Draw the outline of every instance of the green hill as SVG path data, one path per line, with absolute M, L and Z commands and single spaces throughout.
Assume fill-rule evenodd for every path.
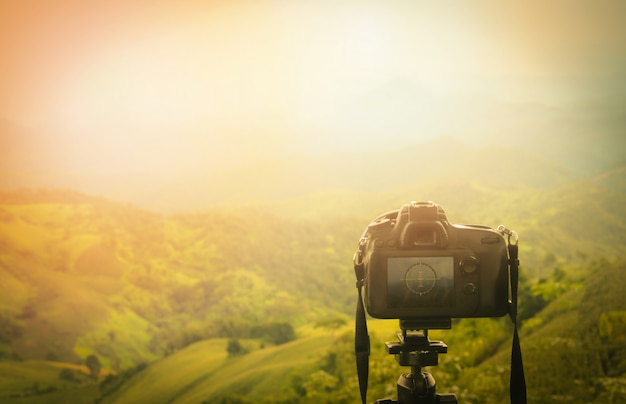
M 301 338 L 286 344 L 258 350 L 258 341 L 247 341 L 253 352 L 229 359 L 226 352 L 226 340 L 220 339 L 198 342 L 152 365 L 129 378 L 123 386 L 105 398 L 105 402 L 170 402 L 185 403 L 218 402 L 262 403 L 328 402 L 359 403 L 359 398 L 354 359 L 353 331 L 347 326 L 333 332 L 320 330 L 302 333 Z M 626 280 L 623 260 L 610 262 L 601 260 L 585 266 L 568 268 L 569 272 L 557 281 L 552 280 L 527 286 L 538 291 L 537 285 L 542 285 L 547 301 L 537 314 L 524 320 L 521 325 L 521 336 L 529 403 L 595 403 L 620 402 L 626 399 L 626 353 L 624 349 L 624 336 L 626 332 L 626 298 L 620 289 Z M 452 330 L 431 331 L 430 338 L 443 340 L 448 346 L 448 353 L 440 356 L 440 365 L 426 369 L 437 379 L 438 393 L 456 393 L 460 403 L 508 403 L 512 326 L 508 318 L 454 320 Z M 384 349 L 384 341 L 394 341 L 398 325 L 395 320 L 369 320 L 371 343 L 369 400 L 394 396 L 396 379 L 407 368 L 401 368 Z
M 0 267 L 3 280 L 2 317 L 8 331 L 3 339 L 20 358 L 31 359 L 51 358 L 74 361 L 94 351 L 103 357 L 106 366 L 119 369 L 159 357 L 194 340 L 211 336 L 245 335 L 258 322 L 284 321 L 299 324 L 346 310 L 350 298 L 341 298 L 319 305 L 325 293 L 341 295 L 351 275 L 345 268 L 349 261 L 351 246 L 338 251 L 332 239 L 337 236 L 330 226 L 312 232 L 313 223 L 292 222 L 261 213 L 241 216 L 218 212 L 165 218 L 161 216 L 105 201 L 62 192 L 45 194 L 4 195 L 1 226 L 2 244 Z
M 227 343 L 226 339 L 215 339 L 198 342 L 156 363 L 134 376 L 121 390 L 110 397 L 105 397 L 105 402 L 125 403 L 148 402 L 156 403 L 177 402 L 183 403 L 216 402 L 219 398 L 238 395 L 245 396 L 250 400 L 270 402 L 297 398 L 293 389 L 294 376 L 299 375 L 304 378 L 319 359 L 319 355 L 331 344 L 333 338 L 330 333 L 317 333 L 320 335 L 308 335 L 283 345 L 263 348 L 255 347 L 253 351 L 245 355 L 228 357 L 226 350 Z M 258 341 L 248 341 L 248 343 L 258 345 Z
M 312 324 L 345 324 L 353 315 L 356 295 L 351 258 L 361 232 L 370 220 L 413 199 L 433 200 L 444 206 L 452 223 L 504 224 L 519 231 L 522 268 L 521 311 L 524 321 L 524 345 L 533 357 L 549 357 L 542 349 L 587 349 L 572 342 L 592 334 L 575 336 L 565 324 L 580 323 L 578 292 L 587 294 L 590 304 L 601 300 L 602 293 L 586 289 L 598 276 L 589 274 L 604 261 L 612 274 L 621 261 L 626 237 L 626 194 L 609 185 L 618 179 L 612 174 L 610 183 L 596 179 L 547 188 L 519 184 L 501 188 L 486 183 L 455 181 L 426 181 L 422 187 L 368 192 L 325 191 L 278 202 L 235 203 L 188 214 L 164 215 L 69 191 L 51 190 L 4 192 L 0 197 L 0 354 L 5 376 L 13 368 L 84 363 L 87 357 L 95 354 L 104 369 L 120 376 L 99 382 L 107 400 L 134 401 L 150 384 L 161 386 L 164 395 L 185 403 L 226 398 L 234 392 L 246 400 L 305 400 L 322 402 L 330 397 L 350 403 L 356 387 L 351 331 L 336 334 L 313 331 Z M 462 320 L 444 337 L 452 352 L 435 371 L 439 382 L 466 397 L 488 397 L 488 390 L 500 395 L 505 387 L 507 345 L 510 331 L 505 320 Z M 392 395 L 399 369 L 382 347 L 385 339 L 393 338 L 394 323 L 374 339 L 379 358 L 372 374 L 372 397 Z M 585 330 L 601 327 L 602 350 L 596 356 L 620 358 L 621 309 L 604 307 Z M 617 358 L 593 363 L 593 400 L 620 388 L 621 365 Z M 36 401 L 39 392 L 62 381 L 57 371 L 15 384 L 8 378 L 0 378 L 1 396 L 27 395 Z M 228 339 L 246 340 L 251 352 L 241 357 L 227 358 L 225 346 Z M 86 392 L 87 397 L 98 395 L 90 378 L 62 388 Z M 565 382 L 560 377 L 551 384 L 536 384 L 546 397 L 557 394 Z M 211 358 L 210 363 L 193 361 L 190 349 L 199 349 L 197 357 Z M 550 363 L 573 367 L 556 355 Z M 534 376 L 542 368 L 528 360 Z M 174 375 L 176 368 L 200 369 Z M 216 375 L 208 371 L 216 363 L 222 363 Z M 468 343 L 466 333 L 479 336 Z M 307 386 L 326 386 L 317 390 Z
M 0 401 L 4 403 L 36 403 L 51 402 L 92 403 L 101 395 L 98 383 L 89 376 L 89 370 L 83 366 L 51 361 L 30 360 L 32 361 L 0 361 Z

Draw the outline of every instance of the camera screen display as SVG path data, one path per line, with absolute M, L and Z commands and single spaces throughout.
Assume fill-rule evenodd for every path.
M 389 307 L 411 307 L 415 306 L 430 307 L 451 307 L 454 303 L 454 256 L 443 256 L 439 257 L 387 257 L 387 294 Z

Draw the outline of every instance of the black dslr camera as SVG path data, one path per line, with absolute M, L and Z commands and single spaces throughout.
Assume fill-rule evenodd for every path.
M 451 224 L 440 206 L 431 202 L 411 202 L 394 211 L 384 214 L 370 223 L 361 238 L 354 262 L 364 269 L 365 304 L 368 313 L 375 318 L 410 320 L 442 319 L 474 317 L 498 317 L 509 313 L 509 281 L 507 244 L 502 234 L 487 226 Z

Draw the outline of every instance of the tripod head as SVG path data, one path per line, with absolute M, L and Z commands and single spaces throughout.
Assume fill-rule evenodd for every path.
M 423 322 L 400 320 L 400 326 L 403 332 L 397 334 L 398 342 L 385 342 L 387 354 L 393 354 L 400 366 L 411 366 L 411 373 L 401 375 L 397 383 L 398 400 L 378 400 L 377 404 L 430 404 L 457 403 L 456 394 L 437 394 L 435 379 L 430 373 L 422 371 L 422 367 L 438 365 L 438 353 L 447 353 L 447 345 L 441 341 L 431 341 L 428 337 L 428 329 L 448 329 L 452 327 L 450 319 L 440 320 Z

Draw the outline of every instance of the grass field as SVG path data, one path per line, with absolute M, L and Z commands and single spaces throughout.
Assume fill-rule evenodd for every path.
M 243 340 L 242 344 L 251 351 L 246 355 L 229 357 L 226 351 L 227 339 L 213 339 L 198 342 L 162 360 L 155 363 L 136 375 L 119 391 L 104 402 L 113 403 L 135 403 L 139 402 L 162 403 L 193 403 L 212 402 L 221 397 L 236 394 L 244 396 L 252 402 L 260 402 L 268 396 L 281 397 L 281 392 L 285 394 L 294 382 L 294 374 L 306 377 L 318 362 L 330 349 L 338 336 L 352 331 L 354 325 L 350 324 L 337 329 L 324 329 L 307 326 L 298 329 L 299 338 L 286 344 L 262 348 L 258 340 Z M 395 340 L 395 332 L 399 330 L 397 321 L 370 320 L 368 324 L 371 335 L 384 339 Z
M 20 362 L 0 362 L 0 403 L 92 403 L 100 396 L 98 384 L 89 378 L 89 370 L 84 366 L 74 365 L 57 362 L 32 360 Z M 64 379 L 59 376 L 63 370 L 72 374 L 73 380 Z
M 298 328 L 298 339 L 281 345 L 265 345 L 259 340 L 252 339 L 240 341 L 248 353 L 244 355 L 229 357 L 227 350 L 228 339 L 222 338 L 210 339 L 197 342 L 151 364 L 125 381 L 117 391 L 103 398 L 105 403 L 193 403 L 212 402 L 222 397 L 236 394 L 244 396 L 249 400 L 260 401 L 268 396 L 277 397 L 294 393 L 292 387 L 299 382 L 293 377 L 307 378 L 340 335 L 351 332 L 354 326 L 350 323 L 339 328 L 319 328 L 309 325 Z M 98 383 L 89 379 L 87 367 L 56 362 L 31 360 L 19 362 L 0 362 L 0 403 L 91 403 L 100 398 L 101 393 Z M 370 320 L 368 324 L 370 334 L 379 339 L 394 340 L 398 327 L 397 321 Z M 74 381 L 65 380 L 59 375 L 63 369 L 71 369 L 77 377 Z M 104 371 L 99 382 L 107 375 Z
M 140 402 L 163 403 L 169 402 L 184 403 L 198 403 L 235 392 L 253 400 L 271 392 L 275 394 L 282 385 L 290 383 L 288 376 L 294 369 L 304 371 L 318 360 L 330 345 L 334 338 L 330 332 L 318 332 L 283 345 L 260 348 L 258 341 L 246 340 L 242 342 L 251 352 L 241 356 L 229 357 L 226 350 L 227 339 L 214 339 L 198 342 L 156 363 L 137 375 L 127 386 L 108 401 L 118 403 L 133 403 Z

